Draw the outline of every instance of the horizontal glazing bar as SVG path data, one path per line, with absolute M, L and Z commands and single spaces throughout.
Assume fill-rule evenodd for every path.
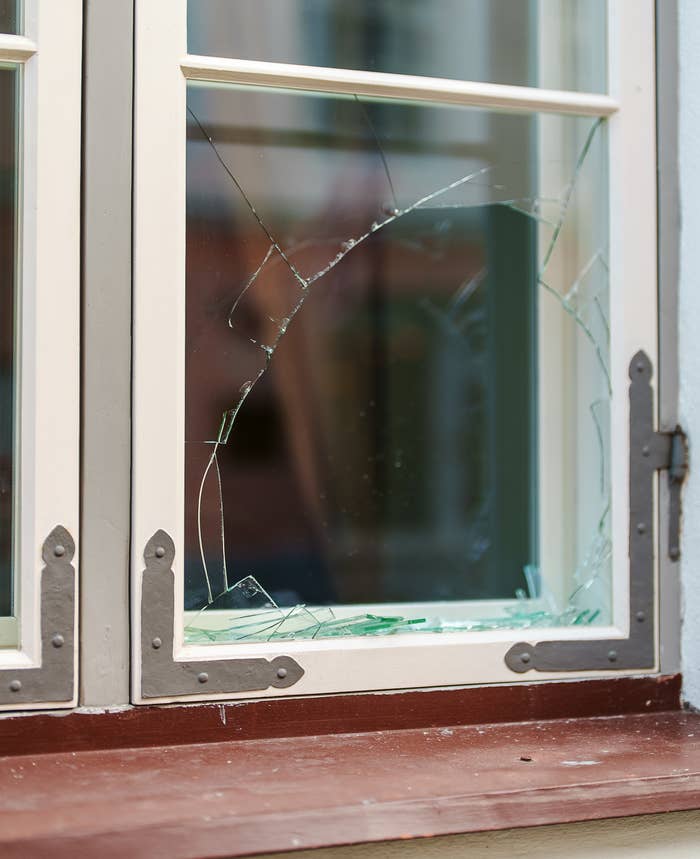
M 191 55 L 187 55 L 181 62 L 181 68 L 186 78 L 193 80 L 287 88 L 319 92 L 328 92 L 449 104 L 527 112 L 547 112 L 585 116 L 607 117 L 616 112 L 620 106 L 615 100 L 605 95 L 424 77 L 232 59 Z
M 0 34 L 0 62 L 24 62 L 37 52 L 37 46 L 33 41 L 23 36 L 3 34 Z

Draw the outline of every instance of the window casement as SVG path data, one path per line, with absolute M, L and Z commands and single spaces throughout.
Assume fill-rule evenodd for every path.
M 79 472 L 79 321 L 81 48 L 82 30 L 80 0 L 29 0 L 0 3 L 0 219 L 0 283 L 2 306 L 0 456 L 0 708 L 67 707 L 76 703 L 77 563 Z
M 657 333 L 654 3 L 629 0 L 600 4 L 456 4 L 448 23 L 437 3 L 419 23 L 431 50 L 411 51 L 409 14 L 397 41 L 389 2 L 334 18 L 327 2 L 302 25 L 297 5 L 137 0 L 135 21 L 134 274 L 132 582 L 133 697 L 136 702 L 312 694 L 602 676 L 657 671 L 658 477 L 683 444 L 655 430 Z M 507 27 L 522 28 L 522 57 L 500 35 Z M 455 33 L 475 41 L 474 51 L 455 50 Z M 358 31 L 377 51 L 354 51 Z M 582 42 L 567 52 L 574 31 Z

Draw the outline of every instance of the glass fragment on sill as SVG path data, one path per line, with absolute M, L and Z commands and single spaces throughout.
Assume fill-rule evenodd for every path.
M 188 85 L 187 442 L 186 607 L 227 615 L 221 629 L 190 621 L 186 640 L 255 641 L 606 623 L 610 617 L 609 455 L 610 395 L 604 122 L 572 117 L 515 117 L 462 108 L 368 103 L 363 99 Z M 549 368 L 566 368 L 555 380 L 568 413 L 556 442 L 563 487 L 553 502 L 537 484 L 537 434 L 551 422 L 546 397 L 533 407 L 538 387 L 549 390 Z M 513 598 L 517 601 L 495 616 L 458 618 L 453 611 L 434 616 L 430 603 Z M 541 549 L 558 530 L 573 537 L 554 560 Z M 233 605 L 251 577 L 264 605 Z M 538 515 L 549 522 L 553 511 L 567 526 L 534 537 Z M 254 571 L 229 589 L 232 572 Z M 254 128 L 235 124 L 241 116 L 256 116 Z

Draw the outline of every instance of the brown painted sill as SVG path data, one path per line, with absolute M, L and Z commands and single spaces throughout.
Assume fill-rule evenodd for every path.
M 231 857 L 305 848 L 576 821 L 700 807 L 700 716 L 675 709 L 668 688 L 677 684 L 675 677 L 638 680 L 638 690 L 653 697 L 638 700 L 637 713 L 467 725 L 468 710 L 459 724 L 359 730 L 311 735 L 299 725 L 295 735 L 260 738 L 244 714 L 257 704 L 148 709 L 162 717 L 163 742 L 167 742 L 176 711 L 219 712 L 220 741 L 211 741 L 210 731 L 194 732 L 190 743 L 128 747 L 138 732 L 106 742 L 106 727 L 96 750 L 71 750 L 17 754 L 0 759 L 0 855 L 4 857 L 152 857 Z M 42 716 L 0 720 L 0 738 L 19 737 L 33 721 L 37 730 L 46 718 L 67 726 L 77 718 L 109 720 L 115 714 L 73 716 Z M 539 686 L 560 693 L 560 709 L 571 709 L 587 683 L 561 683 Z M 630 705 L 632 681 L 609 681 Z M 406 693 L 388 698 L 405 698 L 407 722 L 419 720 Z M 74 728 L 66 745 L 79 745 Z M 354 720 L 346 695 L 347 724 Z M 654 682 L 663 691 L 653 696 Z M 528 693 L 537 698 L 537 686 Z

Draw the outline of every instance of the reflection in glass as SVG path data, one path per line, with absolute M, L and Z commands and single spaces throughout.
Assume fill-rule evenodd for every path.
M 20 0 L 0 0 L 0 33 L 11 34 L 18 34 L 20 31 Z
M 188 51 L 193 54 L 469 80 L 516 85 L 603 92 L 606 86 L 606 0 L 409 0 L 256 0 L 188 0 Z
M 297 637 L 607 621 L 610 607 L 608 505 L 609 398 L 605 133 L 600 121 L 584 118 L 503 114 L 465 108 L 192 84 L 188 85 L 185 553 L 185 607 L 204 611 L 190 627 L 190 640 L 238 640 L 250 637 L 250 611 L 234 599 L 250 576 L 267 598 L 254 640 L 269 640 L 291 608 Z M 560 454 L 543 464 L 537 451 L 545 438 L 558 438 Z M 551 485 L 560 493 L 553 515 L 541 491 Z M 206 619 L 213 611 L 226 616 L 215 635 Z
M 13 615 L 13 533 L 14 435 L 14 372 L 15 288 L 17 272 L 18 119 L 19 71 L 9 68 L 0 68 L 0 617 Z

